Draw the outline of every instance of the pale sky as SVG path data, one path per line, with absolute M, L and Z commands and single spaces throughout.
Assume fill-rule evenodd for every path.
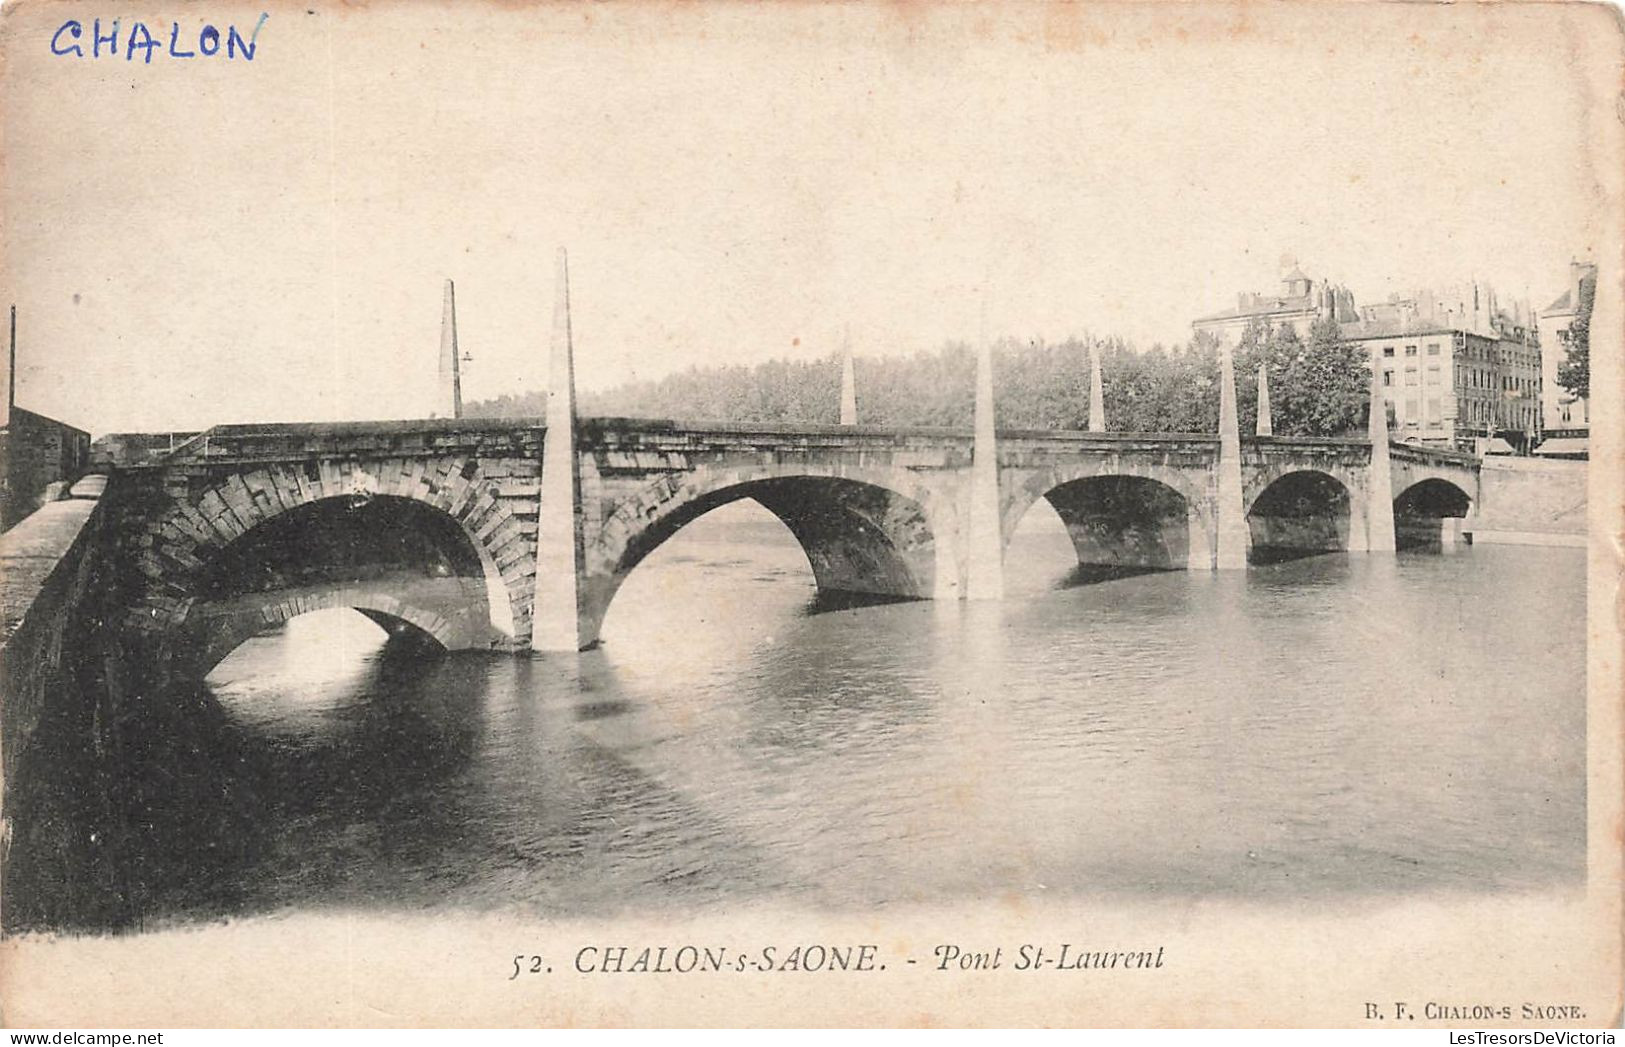
M 1187 339 L 1191 318 L 1234 304 L 1236 291 L 1274 289 L 1283 252 L 1372 302 L 1393 291 L 1480 278 L 1541 308 L 1566 287 L 1568 261 L 1604 247 L 1595 196 L 1604 180 L 1586 149 L 1616 112 L 1605 63 L 1619 41 L 1604 9 L 1561 5 L 930 6 L 542 5 L 311 4 L 10 4 L 4 16 L 4 293 L 19 307 L 19 404 L 95 431 L 187 429 L 225 422 L 426 416 L 433 404 L 443 278 L 455 278 L 468 400 L 544 386 L 555 246 L 570 249 L 579 387 L 596 388 L 700 364 L 828 355 L 847 325 L 859 354 L 910 352 L 977 335 L 984 304 L 989 334 L 1056 339 L 1092 331 L 1141 343 Z M 184 51 L 205 21 L 249 33 L 264 10 L 254 61 L 166 57 L 172 20 Z M 100 16 L 122 20 L 118 57 L 53 57 L 51 37 L 64 20 Z M 149 65 L 123 55 L 135 19 L 163 41 Z

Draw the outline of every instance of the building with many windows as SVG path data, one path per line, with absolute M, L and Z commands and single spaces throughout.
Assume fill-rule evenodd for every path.
M 1240 294 L 1237 307 L 1194 320 L 1193 328 L 1235 345 L 1251 323 L 1260 322 L 1275 328 L 1291 325 L 1305 341 L 1316 319 L 1335 317 L 1344 339 L 1366 345 L 1379 370 L 1389 409 L 1390 432 L 1398 439 L 1470 450 L 1527 451 L 1538 438 L 1542 423 L 1542 395 L 1551 378 L 1543 378 L 1542 339 L 1528 302 L 1503 301 L 1491 286 L 1479 280 L 1421 290 L 1359 307 L 1347 289 L 1311 278 L 1286 257 L 1279 295 Z
M 1527 451 L 1538 430 L 1541 383 L 1541 352 L 1534 330 L 1516 322 L 1515 316 L 1501 313 L 1490 326 L 1490 333 L 1468 329 L 1464 323 L 1453 324 L 1418 318 L 1375 319 L 1342 325 L 1343 338 L 1365 344 L 1380 372 L 1393 438 L 1481 451 L 1498 439 L 1514 450 Z

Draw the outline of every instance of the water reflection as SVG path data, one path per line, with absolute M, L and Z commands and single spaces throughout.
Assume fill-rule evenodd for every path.
M 1057 524 L 1016 535 L 1005 603 L 904 603 L 837 611 L 818 607 L 805 558 L 777 523 L 738 505 L 699 522 L 653 555 L 625 584 L 605 624 L 602 650 L 562 657 L 448 656 L 432 662 L 396 658 L 375 626 L 344 611 L 294 620 L 283 633 L 247 644 L 152 724 L 134 781 L 150 812 L 135 893 L 148 924 L 330 905 L 504 910 L 580 916 L 782 899 L 845 909 L 1011 893 L 1237 895 L 1274 899 L 1451 889 L 1494 890 L 1580 882 L 1584 855 L 1584 556 L 1573 550 L 1469 548 L 1454 556 L 1327 556 L 1224 574 L 1169 572 L 1067 587 L 1071 548 Z

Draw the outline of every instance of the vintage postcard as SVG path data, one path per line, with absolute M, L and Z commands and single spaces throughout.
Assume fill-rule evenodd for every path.
M 1617 1027 L 1621 1017 L 1621 374 L 1625 34 L 1618 9 L 1590 3 L 516 3 L 20 0 L 0 6 L 0 282 L 11 310 L 0 530 L 0 1019 L 11 1028 L 349 1026 L 1086 1026 Z

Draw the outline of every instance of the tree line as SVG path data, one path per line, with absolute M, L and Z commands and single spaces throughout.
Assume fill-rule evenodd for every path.
M 1100 353 L 1107 428 L 1115 431 L 1214 433 L 1218 424 L 1220 363 L 1218 342 L 1200 334 L 1184 345 L 1137 351 L 1119 339 L 1070 339 L 1057 343 L 1005 340 L 994 346 L 995 416 L 1001 429 L 1086 429 L 1092 353 Z M 833 356 L 809 361 L 774 360 L 751 367 L 736 365 L 695 367 L 662 378 L 630 382 L 578 395 L 579 414 L 749 423 L 834 424 L 839 420 L 841 358 Z M 1245 434 L 1255 429 L 1258 366 L 1268 372 L 1273 428 L 1278 435 L 1338 435 L 1364 429 L 1370 376 L 1364 349 L 1342 339 L 1335 320 L 1317 322 L 1305 341 L 1290 327 L 1249 326 L 1234 353 L 1240 426 Z M 886 426 L 970 426 L 973 420 L 975 352 L 965 343 L 951 343 L 936 351 L 904 356 L 858 357 L 855 362 L 859 423 Z M 472 417 L 519 417 L 545 414 L 545 393 L 535 392 L 471 403 L 465 412 Z

